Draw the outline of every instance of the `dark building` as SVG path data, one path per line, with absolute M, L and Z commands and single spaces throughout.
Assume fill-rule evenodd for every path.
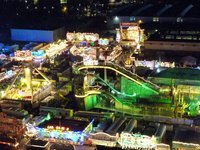
M 189 150 L 198 150 L 200 147 L 200 136 L 198 128 L 197 129 L 193 128 L 183 127 L 182 128 L 178 128 L 175 133 L 175 135 L 173 141 L 173 145 L 172 145 L 174 150 L 186 149 Z
M 165 23 L 172 22 L 176 23 L 189 22 L 200 22 L 199 14 L 199 10 L 200 6 L 190 3 L 180 3 L 176 4 L 170 3 L 162 3 L 158 4 L 150 3 L 147 3 L 143 4 L 128 4 L 121 7 L 112 11 L 111 16 L 112 20 L 114 24 L 118 24 L 120 22 L 130 22 L 137 21 L 141 20 L 144 23 Z

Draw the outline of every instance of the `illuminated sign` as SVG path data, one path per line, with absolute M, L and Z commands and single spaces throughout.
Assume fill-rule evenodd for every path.
M 155 149 L 156 147 L 157 141 L 156 143 L 156 138 L 154 137 L 150 137 L 146 135 L 137 134 L 123 133 L 123 131 L 120 135 L 120 138 L 118 139 L 118 143 L 121 145 L 122 149 Z

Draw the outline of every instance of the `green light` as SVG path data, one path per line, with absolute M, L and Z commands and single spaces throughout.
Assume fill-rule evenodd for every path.
M 116 93 L 120 95 L 123 95 L 127 97 L 135 97 L 136 95 L 136 93 L 130 94 L 126 94 L 124 91 L 123 93 L 117 90 L 113 87 L 107 82 L 104 81 L 101 77 L 97 76 L 96 77 L 106 84 L 110 89 L 111 87 L 111 93 L 115 94 Z
M 51 119 L 51 116 L 49 112 L 45 119 L 46 121 L 47 119 L 47 121 Z

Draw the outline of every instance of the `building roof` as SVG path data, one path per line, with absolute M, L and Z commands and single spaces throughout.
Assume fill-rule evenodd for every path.
M 183 129 L 185 130 L 181 129 L 178 129 L 175 134 L 174 140 L 172 141 L 176 141 L 185 143 L 200 144 L 200 136 L 199 132 L 196 131 L 191 129 Z
M 164 70 L 159 73 L 157 73 L 151 76 L 154 76 L 152 77 L 163 78 L 179 79 L 192 80 L 199 80 L 200 78 L 200 70 L 196 69 L 188 68 L 170 68 L 165 70 Z
M 16 29 L 29 30 L 40 30 L 51 31 L 64 27 L 62 26 L 54 26 L 48 25 L 49 26 L 37 25 L 30 24 L 32 25 L 17 25 L 12 28 L 12 29 Z
M 83 131 L 89 123 L 89 122 L 83 120 L 67 119 L 61 119 L 55 118 L 48 121 L 45 121 L 45 122 L 39 125 L 39 127 L 46 128 L 48 127 L 46 126 L 54 126 L 54 127 L 58 126 L 65 127 L 69 128 L 70 131 Z
M 49 142 L 47 141 L 39 140 L 31 139 L 29 142 L 30 145 L 42 146 L 45 147 L 45 145 Z
M 199 18 L 200 16 L 200 7 L 199 5 L 187 4 L 184 3 L 180 4 L 153 4 L 149 3 L 140 5 L 142 4 L 131 5 L 129 4 L 119 8 L 113 10 L 112 15 L 115 16 L 137 16 L 150 17 L 148 16 L 155 17 L 184 17 Z

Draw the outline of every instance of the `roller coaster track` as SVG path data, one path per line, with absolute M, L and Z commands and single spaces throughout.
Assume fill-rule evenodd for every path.
M 109 89 L 111 89 L 113 93 L 113 92 L 119 95 L 122 95 L 127 97 L 135 97 L 136 96 L 136 93 L 133 93 L 133 94 L 126 94 L 126 93 L 123 93 L 115 89 L 113 86 L 111 86 L 109 82 L 106 82 L 100 77 L 98 75 L 95 76 L 97 78 L 102 81 L 101 82 L 97 82 L 101 84 L 103 83 L 105 85 L 110 88 Z M 103 82 L 101 83 L 101 82 Z
M 160 87 L 153 83 L 147 80 L 146 80 L 139 76 L 131 72 L 120 66 L 114 64 L 110 62 L 105 63 L 107 64 L 101 63 L 98 65 L 85 65 L 81 62 L 80 62 L 78 63 L 77 63 L 73 65 L 73 69 L 76 71 L 80 71 L 86 69 L 99 69 L 97 68 L 103 69 L 107 69 L 112 70 L 125 77 L 130 80 L 146 89 L 153 91 L 155 94 L 159 94 L 159 91 Z
M 76 93 L 75 96 L 77 98 L 84 98 L 89 96 L 90 95 L 94 95 L 101 94 L 101 91 L 99 90 L 88 90 L 87 92 L 83 93 Z
M 123 93 L 114 88 L 109 82 L 107 82 L 98 75 L 95 75 L 96 78 L 100 80 L 96 82 L 104 86 L 106 86 L 114 93 L 112 94 L 122 95 L 126 97 L 135 97 L 136 95 L 136 93 L 130 94 Z M 82 93 L 82 91 L 84 91 L 82 88 L 81 93 L 79 92 L 75 94 L 75 97 L 80 98 L 84 98 L 90 95 L 98 94 L 102 94 L 101 93 L 106 91 L 102 91 L 101 87 L 99 86 L 93 86 L 88 87 L 93 89 L 91 89 L 86 91 L 87 92 Z M 87 75 L 87 73 L 80 72 L 82 73 L 80 74 Z
M 92 90 L 88 90 L 84 93 L 77 93 L 76 92 L 75 97 L 80 98 L 84 98 L 90 95 L 100 94 L 106 91 L 99 89 L 90 89 Z M 112 92 L 116 93 L 118 95 L 122 95 L 126 97 L 135 97 L 136 95 L 136 93 L 132 94 L 128 94 L 122 93 L 121 92 L 117 90 L 108 83 L 104 81 L 104 80 L 99 77 L 96 78 L 99 78 L 102 82 L 103 83 L 97 82 L 101 84 L 102 84 L 102 83 L 108 87 L 108 88 L 112 90 Z

